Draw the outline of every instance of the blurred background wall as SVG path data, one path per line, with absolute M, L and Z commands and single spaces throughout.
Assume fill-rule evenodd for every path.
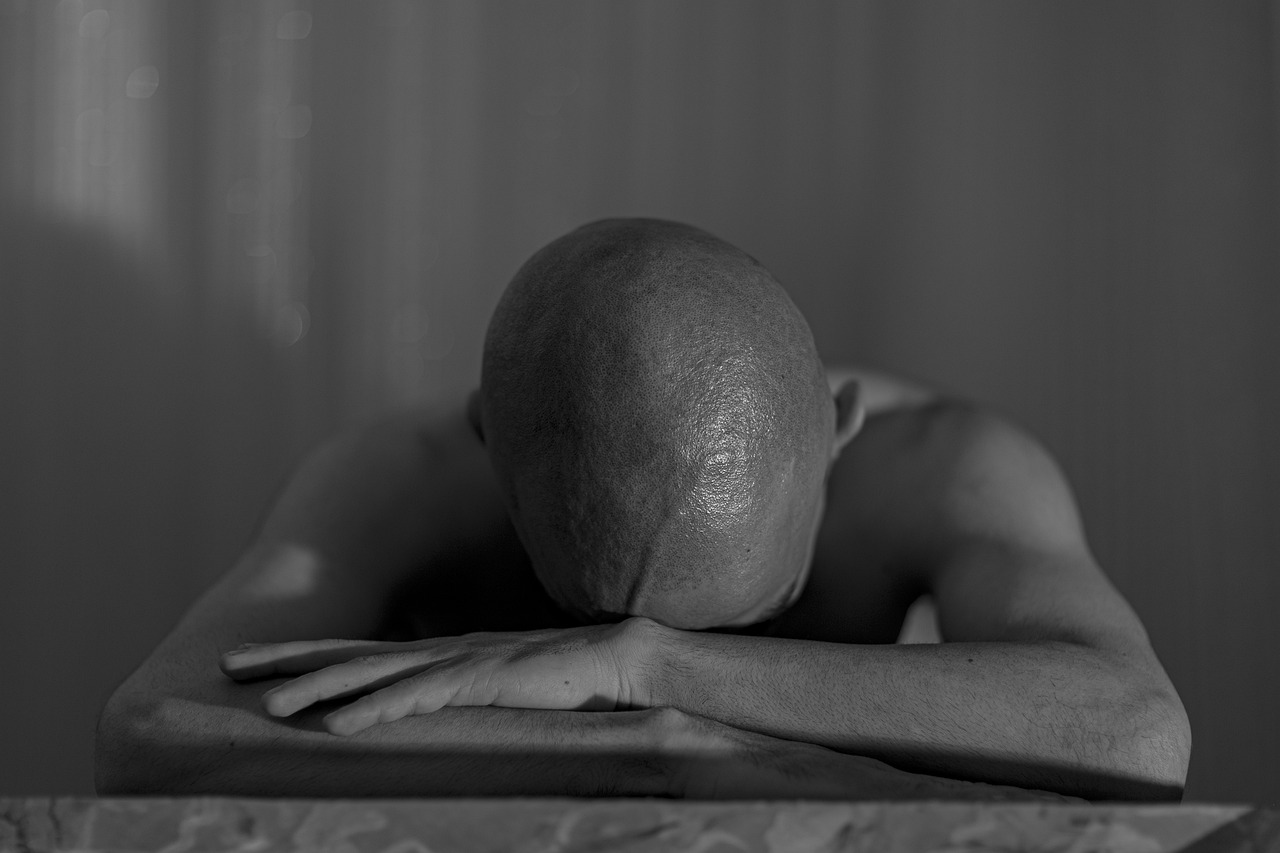
M 1269 3 L 723 2 L 390 2 L 130 0 L 0 0 L 0 793 L 90 792 L 94 719 L 110 690 L 146 655 L 198 592 L 231 563 L 282 478 L 314 441 L 403 402 L 452 400 L 475 383 L 486 317 L 518 264 L 544 242 L 596 216 L 651 215 L 691 221 L 743 246 L 775 271 L 807 314 L 826 358 L 892 369 L 990 403 L 1043 437 L 1074 481 L 1098 559 L 1139 612 L 1192 717 L 1195 743 L 1188 798 L 1280 804 L 1280 619 L 1280 406 L 1277 31 Z

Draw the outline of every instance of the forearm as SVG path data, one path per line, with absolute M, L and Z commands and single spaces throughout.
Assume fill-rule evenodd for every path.
M 98 740 L 98 786 L 100 794 L 201 795 L 312 797 L 476 796 L 481 795 L 542 796 L 621 794 L 632 796 L 668 796 L 672 779 L 654 744 L 652 714 L 644 711 L 608 714 L 492 708 L 451 708 L 374 727 L 348 738 L 329 734 L 318 723 L 318 712 L 305 712 L 286 722 L 270 718 L 257 707 L 260 688 L 232 685 L 236 700 L 217 704 L 169 698 L 148 707 L 135 706 L 114 718 L 104 717 Z
M 905 773 L 875 760 L 741 730 L 669 708 L 599 713 L 478 707 L 450 708 L 373 727 L 351 737 L 337 737 L 320 729 L 315 712 L 285 723 L 264 718 L 251 708 L 173 700 L 131 720 L 106 720 L 99 744 L 99 794 L 260 796 L 269 797 L 561 796 L 685 797 L 695 799 L 943 799 L 964 800 L 1059 799 L 1039 792 Z
M 1178 799 L 1182 781 L 1176 759 L 1165 760 L 1174 733 L 1164 727 L 1162 696 L 1111 659 L 1082 646 L 1066 644 L 962 643 L 906 646 L 861 646 L 675 631 L 660 628 L 656 656 L 648 667 L 649 703 L 670 705 L 744 729 L 824 745 L 842 752 L 874 757 L 901 769 L 928 774 L 1050 790 L 1097 799 Z
M 330 734 L 319 721 L 326 708 L 320 705 L 283 720 L 265 714 L 261 695 L 280 678 L 238 684 L 223 677 L 210 662 L 191 657 L 178 669 L 149 661 L 115 693 L 101 717 L 97 743 L 97 785 L 99 794 L 278 796 L 661 796 L 711 799 L 827 798 L 832 799 L 1002 799 L 1034 797 L 1026 792 L 902 772 L 874 760 L 744 730 L 667 707 L 625 712 L 549 711 L 494 707 L 451 707 L 374 726 L 347 737 Z M 168 676 L 167 688 L 152 686 Z

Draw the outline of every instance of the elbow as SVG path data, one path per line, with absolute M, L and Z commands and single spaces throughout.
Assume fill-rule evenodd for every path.
M 95 736 L 94 751 L 94 782 L 96 793 L 100 796 L 126 795 L 134 792 L 128 789 L 126 777 L 129 756 L 133 751 L 130 744 L 131 724 L 131 709 L 125 708 L 118 691 L 109 700 L 99 715 Z
M 1108 756 L 1113 783 L 1108 785 L 1103 799 L 1122 801 L 1179 802 L 1183 797 L 1190 759 L 1192 742 L 1191 728 L 1184 708 L 1174 689 L 1170 686 L 1147 692 L 1133 703 L 1125 703 L 1130 711 L 1113 731 L 1125 731 L 1127 736 L 1114 739 Z
M 119 689 L 107 703 L 99 717 L 95 736 L 94 779 L 95 789 L 99 796 L 150 795 L 173 792 L 164 772 L 165 764 L 158 710 L 155 703 L 127 695 Z
M 1146 715 L 1147 724 L 1143 726 L 1135 750 L 1144 776 L 1152 779 L 1170 792 L 1169 799 L 1181 800 L 1188 772 L 1192 746 L 1192 734 L 1189 720 L 1182 702 L 1171 685 L 1147 701 Z

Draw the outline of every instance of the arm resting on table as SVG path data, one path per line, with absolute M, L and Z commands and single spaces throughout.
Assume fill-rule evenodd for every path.
M 416 717 L 376 727 L 346 739 L 322 730 L 314 713 L 286 723 L 264 715 L 255 690 L 231 684 L 242 700 L 230 705 L 211 705 L 184 699 L 165 699 L 154 707 L 104 715 L 99 736 L 98 793 L 104 795 L 323 797 L 478 796 L 485 795 L 588 796 L 617 791 L 633 796 L 668 796 L 670 779 L 659 752 L 653 712 L 601 714 L 485 708 L 447 708 L 429 717 Z
M 703 799 L 842 799 L 1062 800 L 1051 794 L 902 772 L 875 760 L 732 728 L 670 708 L 598 713 L 477 707 L 452 708 L 376 726 L 344 739 L 321 730 L 316 713 L 308 712 L 293 725 L 265 717 L 240 684 L 230 686 L 238 695 L 231 705 L 211 706 L 184 700 L 165 700 L 159 707 L 127 713 L 118 705 L 104 715 L 100 734 L 98 790 L 100 795 L 315 797 L 490 796 L 649 796 Z
M 1190 726 L 1176 691 L 1165 673 L 1136 614 L 1109 581 L 1090 553 L 1073 496 L 1062 472 L 1044 448 L 1011 424 L 972 407 L 947 403 L 929 408 L 909 446 L 892 431 L 863 436 L 847 450 L 867 469 L 896 453 L 925 460 L 900 480 L 885 479 L 876 492 L 851 492 L 862 507 L 834 517 L 867 538 L 882 534 L 898 545 L 904 575 L 936 601 L 944 643 L 928 645 L 863 645 L 676 631 L 657 626 L 650 700 L 741 728 L 878 758 L 906 770 L 1054 790 L 1091 799 L 1178 800 L 1185 782 L 1191 746 Z

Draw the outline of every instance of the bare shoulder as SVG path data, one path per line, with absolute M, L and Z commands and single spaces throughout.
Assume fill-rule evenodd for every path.
M 1145 657 L 1151 654 L 1144 628 L 1097 563 L 1089 548 L 1078 508 L 1066 475 L 1046 447 L 1024 428 L 987 408 L 961 401 L 938 398 L 917 407 L 897 410 L 872 419 L 846 450 L 849 467 L 840 480 L 855 498 L 844 497 L 844 507 L 862 508 L 870 522 L 860 521 L 868 535 L 880 536 L 883 550 L 892 555 L 885 563 L 906 582 L 935 599 L 943 638 L 950 641 L 1058 640 Z
M 918 564 L 940 561 L 946 552 L 978 540 L 1046 549 L 1084 548 L 1083 534 L 1076 505 L 1063 471 L 1045 446 L 1024 428 L 989 409 L 970 402 L 934 394 L 923 394 L 871 413 L 864 429 L 843 452 L 832 486 L 866 493 L 865 501 L 875 503 L 876 525 Z
M 940 399 L 920 409 L 913 432 L 927 490 L 933 497 L 929 509 L 937 548 L 952 549 L 979 541 L 1061 553 L 1086 549 L 1078 508 L 1064 471 L 1044 444 L 1023 427 L 989 409 L 968 402 Z
M 873 613 L 859 613 L 860 626 L 879 625 L 872 640 L 861 636 L 855 642 L 890 642 L 899 632 L 906 609 L 919 595 L 932 594 L 937 605 L 944 577 L 964 554 L 973 554 L 979 542 L 1000 554 L 999 559 L 981 558 L 982 565 L 1006 564 L 1015 550 L 1081 554 L 1085 546 L 1069 488 L 1049 453 L 1027 431 L 983 407 L 935 392 L 922 385 L 868 370 L 833 373 L 833 387 L 850 378 L 866 383 L 868 418 L 835 462 L 828 481 L 826 513 L 816 546 L 811 586 L 826 591 L 819 599 L 840 608 L 839 615 L 809 613 L 810 622 L 848 623 L 849 608 L 874 601 Z

